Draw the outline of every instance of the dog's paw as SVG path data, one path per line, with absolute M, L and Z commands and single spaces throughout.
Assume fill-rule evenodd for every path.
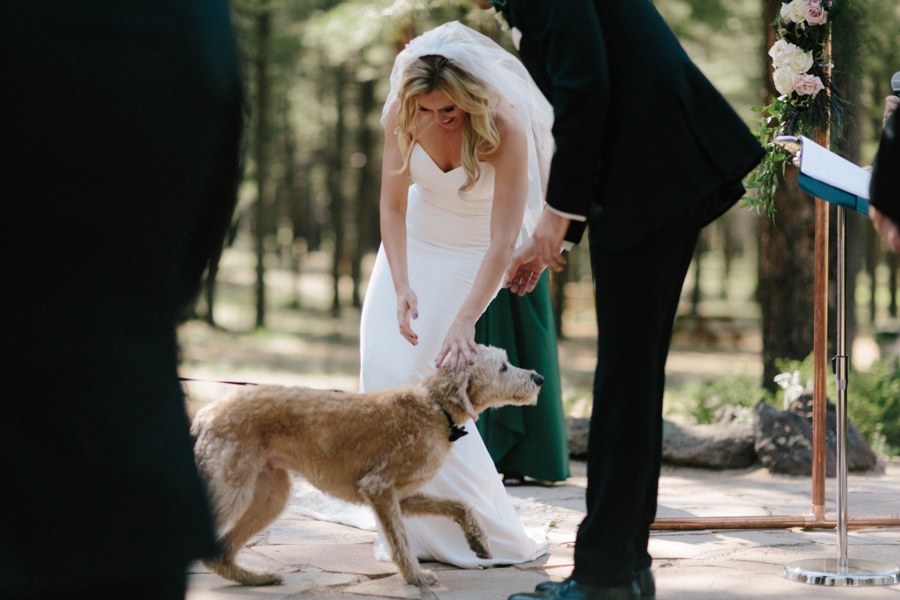
M 491 555 L 491 551 L 489 550 L 477 540 L 472 540 L 475 542 L 469 545 L 469 546 L 478 558 L 488 559 L 493 558 Z
M 478 558 L 485 559 L 490 559 L 492 556 L 488 548 L 488 543 L 486 537 L 482 536 L 472 536 L 467 539 L 470 549 L 475 553 Z
M 436 584 L 438 580 L 436 576 L 432 571 L 425 569 L 420 569 L 419 571 L 410 575 L 406 580 L 408 584 L 414 585 L 420 587 L 427 587 Z

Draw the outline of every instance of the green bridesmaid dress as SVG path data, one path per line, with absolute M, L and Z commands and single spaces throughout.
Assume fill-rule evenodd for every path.
M 569 475 L 568 445 L 562 404 L 556 333 L 550 292 L 548 272 L 545 270 L 533 292 L 521 297 L 503 288 L 476 324 L 476 342 L 506 349 L 511 364 L 536 371 L 545 378 L 536 406 L 507 406 L 490 409 L 481 414 L 477 427 L 498 470 L 507 479 L 518 476 L 526 476 L 535 480 L 553 482 L 565 480 Z

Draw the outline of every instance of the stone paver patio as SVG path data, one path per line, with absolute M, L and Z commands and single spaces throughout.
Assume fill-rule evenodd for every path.
M 571 572 L 575 531 L 583 515 L 585 479 L 584 463 L 573 462 L 573 477 L 556 487 L 516 487 L 508 489 L 526 527 L 541 527 L 547 534 L 551 554 L 531 563 L 511 567 L 464 571 L 435 562 L 425 565 L 439 575 L 439 584 L 427 590 L 405 585 L 393 564 L 376 561 L 372 549 L 373 532 L 344 525 L 317 521 L 306 515 L 299 495 L 271 528 L 253 539 L 238 561 L 254 568 L 277 571 L 285 576 L 285 585 L 257 588 L 239 587 L 197 566 L 192 570 L 188 600 L 300 599 L 357 600 L 372 598 L 440 600 L 505 600 L 512 592 L 528 590 L 543 579 L 562 579 Z M 834 531 L 764 530 L 667 532 L 653 533 L 650 546 L 660 600 L 733 600 L 749 598 L 817 599 L 846 598 L 900 599 L 900 587 L 833 588 L 798 584 L 782 579 L 783 565 L 799 559 L 837 556 L 835 532 Z M 733 472 L 664 467 L 661 483 L 659 516 L 738 516 L 806 514 L 810 508 L 810 482 L 808 478 L 775 476 L 758 467 Z M 900 461 L 883 464 L 883 471 L 849 477 L 850 514 L 888 514 L 900 512 Z M 900 529 L 870 529 L 850 532 L 849 558 L 900 564 Z M 827 510 L 834 511 L 835 480 L 827 481 Z

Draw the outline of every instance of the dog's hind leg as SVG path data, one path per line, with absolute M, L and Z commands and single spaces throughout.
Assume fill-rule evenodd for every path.
M 405 581 L 410 584 L 418 586 L 430 586 L 437 582 L 436 576 L 429 570 L 424 570 L 419 567 L 418 561 L 411 553 L 405 528 L 401 518 L 401 511 L 393 490 L 387 489 L 373 494 L 362 492 L 363 496 L 372 507 L 382 527 L 386 539 L 391 549 L 393 559 Z
M 412 516 L 435 515 L 450 518 L 460 526 L 471 550 L 481 559 L 491 559 L 487 538 L 475 519 L 469 507 L 455 500 L 438 498 L 422 494 L 414 494 L 400 500 L 400 507 L 404 516 Z
M 236 555 L 252 536 L 263 529 L 281 514 L 288 502 L 291 486 L 290 476 L 286 470 L 266 468 L 258 473 L 255 484 L 252 501 L 236 522 L 219 540 L 223 553 L 216 559 L 203 561 L 209 568 L 222 577 L 244 585 L 255 586 L 282 584 L 283 579 L 280 575 L 273 573 L 256 573 L 238 566 L 235 562 Z

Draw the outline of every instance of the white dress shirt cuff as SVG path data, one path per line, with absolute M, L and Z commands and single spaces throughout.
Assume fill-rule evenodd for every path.
M 549 205 L 545 205 L 545 208 L 557 215 L 568 219 L 583 222 L 587 220 L 585 216 L 564 212 L 554 208 Z M 570 251 L 574 247 L 574 243 L 570 241 L 563 241 L 560 251 Z
M 548 204 L 544 207 L 557 215 L 568 219 L 582 222 L 586 221 L 586 216 L 569 213 L 564 212 L 554 208 Z

